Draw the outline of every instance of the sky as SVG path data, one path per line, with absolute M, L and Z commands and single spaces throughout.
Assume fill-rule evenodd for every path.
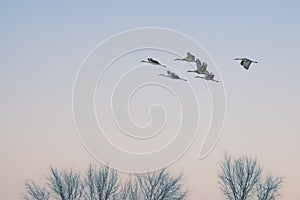
M 95 160 L 80 141 L 74 124 L 72 106 L 72 94 L 74 81 L 82 63 L 92 49 L 111 36 L 127 30 L 146 27 L 158 27 L 183 33 L 198 42 L 206 51 L 202 54 L 213 61 L 208 63 L 218 72 L 216 78 L 225 89 L 226 99 L 226 113 L 225 124 L 219 141 L 211 153 L 205 159 L 199 160 L 197 156 L 204 134 L 200 131 L 194 142 L 181 158 L 168 167 L 171 172 L 184 174 L 186 184 L 190 191 L 190 199 L 223 199 L 218 189 L 217 178 L 218 167 L 226 151 L 234 156 L 249 155 L 257 158 L 266 173 L 272 173 L 285 177 L 280 199 L 299 199 L 300 161 L 298 153 L 300 149 L 299 120 L 300 83 L 298 79 L 300 62 L 297 56 L 300 51 L 299 1 L 221 1 L 187 1 L 175 3 L 174 1 L 132 1 L 128 2 L 98 1 L 83 2 L 77 1 L 1 1 L 0 6 L 0 98 L 0 177 L 1 199 L 20 199 L 24 191 L 24 183 L 26 179 L 40 180 L 47 173 L 50 166 L 61 168 L 73 168 L 83 171 Z M 149 121 L 146 108 L 157 102 L 167 103 L 171 100 L 170 108 L 166 106 L 167 111 L 171 111 L 176 102 L 160 88 L 145 88 L 146 92 L 142 93 L 137 92 L 130 105 L 133 111 L 132 118 L 141 125 L 146 125 Z M 123 73 L 118 64 L 123 60 L 126 66 L 131 66 L 130 58 L 145 58 L 149 54 L 157 56 L 163 55 L 162 60 L 167 62 L 176 55 L 169 52 L 160 54 L 156 51 L 146 50 L 120 59 L 110 67 L 110 71 L 113 75 L 104 78 L 106 88 L 108 92 L 117 76 Z M 208 94 L 204 82 L 192 80 L 191 83 L 196 91 L 202 114 L 200 130 L 207 128 L 209 109 L 205 106 L 209 103 Z M 245 56 L 257 60 L 258 64 L 253 64 L 247 72 L 233 58 Z M 107 120 L 101 109 L 105 109 L 102 103 L 101 94 L 96 91 L 96 111 L 101 120 Z M 189 64 L 175 63 L 173 68 L 183 75 Z M 173 88 L 185 88 L 180 82 L 172 82 L 155 78 Z M 166 124 L 166 128 L 175 128 L 176 115 L 168 114 L 171 118 Z M 172 131 L 167 131 L 168 135 L 159 141 L 165 141 L 172 136 Z M 155 73 L 164 73 L 162 69 L 155 68 Z M 218 87 L 209 82 L 209 87 Z M 182 49 L 181 56 L 188 50 Z M 107 130 L 115 130 L 108 126 Z M 154 109 L 153 117 L 157 114 Z

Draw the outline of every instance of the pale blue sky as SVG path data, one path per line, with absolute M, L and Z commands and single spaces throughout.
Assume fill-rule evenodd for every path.
M 19 199 L 23 189 L 23 184 L 26 178 L 41 178 L 50 165 L 61 167 L 71 167 L 85 169 L 92 160 L 81 145 L 76 135 L 73 123 L 71 105 L 72 87 L 75 76 L 80 64 L 93 47 L 110 36 L 129 29 L 152 26 L 174 29 L 190 36 L 203 45 L 219 69 L 226 89 L 227 101 L 227 117 L 222 137 L 215 150 L 207 159 L 199 161 L 196 156 L 200 141 L 196 143 L 184 157 L 171 167 L 171 170 L 184 173 L 189 187 L 192 188 L 191 199 L 220 199 L 221 195 L 217 189 L 217 168 L 225 149 L 236 156 L 246 154 L 256 156 L 267 171 L 273 171 L 285 178 L 281 199 L 299 199 L 300 162 L 298 152 L 300 151 L 299 120 L 300 85 L 298 77 L 300 72 L 300 63 L 298 56 L 300 49 L 300 26 L 299 1 L 224 1 L 185 1 L 178 3 L 171 1 L 156 1 L 104 2 L 96 1 L 83 3 L 79 1 L 62 2 L 58 1 L 9 1 L 0 3 L 0 96 L 0 157 L 1 161 L 0 172 L 0 199 Z M 247 71 L 243 70 L 232 58 L 244 56 L 252 58 L 260 62 Z

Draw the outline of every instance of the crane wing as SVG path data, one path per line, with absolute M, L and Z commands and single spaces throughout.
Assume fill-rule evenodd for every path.
M 201 72 L 205 72 L 207 69 L 208 64 L 205 62 L 203 62 L 200 68 L 201 69 L 197 69 Z
M 193 55 L 189 52 L 187 52 L 187 60 L 195 60 L 195 56 Z
M 202 65 L 200 60 L 197 58 L 196 61 L 196 67 L 198 71 L 200 70 Z
M 249 69 L 251 62 L 251 61 L 247 59 L 243 59 L 245 60 L 242 60 L 240 64 L 247 70 Z
M 152 58 L 148 58 L 148 61 L 153 63 L 161 65 L 160 64 L 157 60 L 156 60 Z

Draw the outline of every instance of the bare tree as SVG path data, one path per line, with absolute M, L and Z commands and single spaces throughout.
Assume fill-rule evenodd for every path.
M 44 187 L 42 188 L 32 181 L 26 181 L 25 183 L 25 187 L 27 191 L 27 195 L 24 198 L 24 199 L 29 200 L 49 200 L 50 198 L 50 192 Z
M 115 197 L 119 189 L 119 179 L 118 174 L 116 170 L 112 169 L 107 166 L 100 168 L 92 167 L 91 164 L 88 170 L 87 175 L 87 176 L 85 180 L 85 184 L 86 186 L 84 194 L 85 199 L 90 200 L 108 200 L 115 199 Z
M 282 183 L 282 177 L 276 177 L 278 176 L 273 177 L 272 175 L 268 175 L 264 181 L 260 181 L 257 185 L 256 190 L 256 195 L 258 200 L 273 200 L 280 195 L 278 192 L 281 187 Z
M 181 185 L 182 176 L 172 176 L 167 172 L 165 170 L 161 170 L 161 171 L 153 173 L 139 174 L 136 175 L 136 177 L 138 185 L 138 189 L 137 193 L 142 195 L 143 199 L 148 200 L 184 200 L 187 195 L 187 191 L 182 190 L 182 183 Z
M 121 182 L 119 177 L 117 171 L 108 167 L 100 167 L 98 168 L 90 165 L 84 178 L 81 178 L 80 174 L 75 172 L 72 170 L 58 170 L 51 167 L 50 170 L 50 175 L 46 177 L 46 182 L 45 187 L 41 187 L 32 181 L 26 181 L 25 186 L 27 190 L 27 196 L 24 196 L 24 199 L 31 200 L 48 200 L 52 199 L 71 200 L 82 200 L 80 199 L 89 200 L 182 200 L 186 199 L 187 192 L 183 190 L 181 182 L 182 178 L 181 176 L 173 176 L 165 170 L 153 173 L 138 174 L 130 175 L 127 181 Z
M 139 200 L 143 199 L 141 193 L 139 189 L 139 185 L 138 185 L 137 181 L 133 181 L 132 177 L 128 179 L 123 185 L 117 199 L 120 200 Z
M 84 193 L 83 195 L 85 199 L 89 200 L 93 200 L 96 199 L 96 195 L 94 179 L 94 172 L 91 165 L 90 165 L 86 174 L 86 177 L 84 181 L 85 188 Z
M 221 163 L 220 167 L 221 169 L 218 176 L 219 178 L 219 182 L 220 188 L 226 198 L 230 200 L 245 200 L 254 195 L 255 185 L 259 182 L 261 173 L 262 173 L 262 168 L 257 164 L 257 160 L 250 157 L 245 156 L 237 159 L 232 159 L 230 155 L 225 154 L 225 161 Z
M 48 185 L 52 192 L 52 196 L 56 198 L 56 199 L 67 200 L 78 200 L 80 199 L 82 195 L 83 187 L 82 181 L 79 174 L 70 169 L 69 171 L 65 170 L 58 171 L 58 170 L 51 167 L 51 169 L 50 167 L 51 174 L 48 178 L 47 176 L 48 184 Z

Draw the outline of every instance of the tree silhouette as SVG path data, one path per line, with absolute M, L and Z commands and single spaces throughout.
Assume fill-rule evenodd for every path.
M 182 176 L 174 176 L 165 170 L 161 170 L 157 172 L 130 175 L 128 179 L 122 182 L 116 170 L 106 167 L 95 167 L 90 165 L 84 177 L 81 177 L 80 174 L 71 170 L 58 170 L 54 168 L 50 167 L 50 175 L 46 177 L 46 183 L 43 187 L 30 180 L 25 182 L 25 187 L 27 192 L 23 199 L 32 200 L 49 200 L 53 199 L 70 200 L 82 200 L 80 199 L 89 200 L 182 200 L 186 199 L 187 193 L 183 188 L 181 182 Z
M 101 168 L 97 168 L 90 165 L 85 178 L 84 183 L 85 183 L 84 198 L 88 200 L 106 200 L 115 199 L 116 193 L 118 192 L 119 186 L 119 182 L 118 175 L 117 171 L 106 166 Z
M 140 174 L 136 175 L 136 177 L 138 184 L 140 192 L 144 198 L 146 200 L 182 200 L 186 198 L 187 194 L 187 192 L 182 190 L 182 187 L 181 182 L 182 176 L 177 176 L 175 177 L 171 175 L 164 170 L 159 171 L 161 172 L 152 173 Z
M 135 177 L 131 177 L 124 183 L 118 197 L 118 199 L 123 200 L 138 200 L 143 199 L 142 195 L 140 191 L 140 186 L 136 180 Z
M 273 200 L 280 195 L 278 192 L 282 184 L 282 178 L 280 177 L 268 175 L 265 180 L 261 181 L 257 184 L 256 193 L 257 199 L 260 200 Z
M 270 175 L 263 181 L 261 181 L 262 168 L 258 165 L 257 160 L 248 156 L 243 156 L 237 159 L 233 159 L 231 156 L 226 153 L 225 155 L 225 159 L 220 165 L 220 172 L 218 173 L 220 189 L 225 197 L 230 200 L 245 200 L 251 197 L 256 196 L 258 200 L 272 200 L 279 195 L 278 191 L 282 183 L 282 178 L 278 177 L 274 177 Z
M 81 180 L 80 174 L 77 173 L 72 170 L 60 170 L 60 171 L 51 167 L 50 170 L 51 174 L 48 178 L 47 176 L 48 184 L 51 195 L 57 199 L 66 200 L 77 200 L 81 199 L 82 194 L 84 186 Z
M 29 200 L 49 200 L 50 198 L 50 193 L 46 188 L 42 188 L 32 181 L 26 181 L 25 186 L 25 187 L 27 191 L 28 195 L 25 196 L 24 199 Z

